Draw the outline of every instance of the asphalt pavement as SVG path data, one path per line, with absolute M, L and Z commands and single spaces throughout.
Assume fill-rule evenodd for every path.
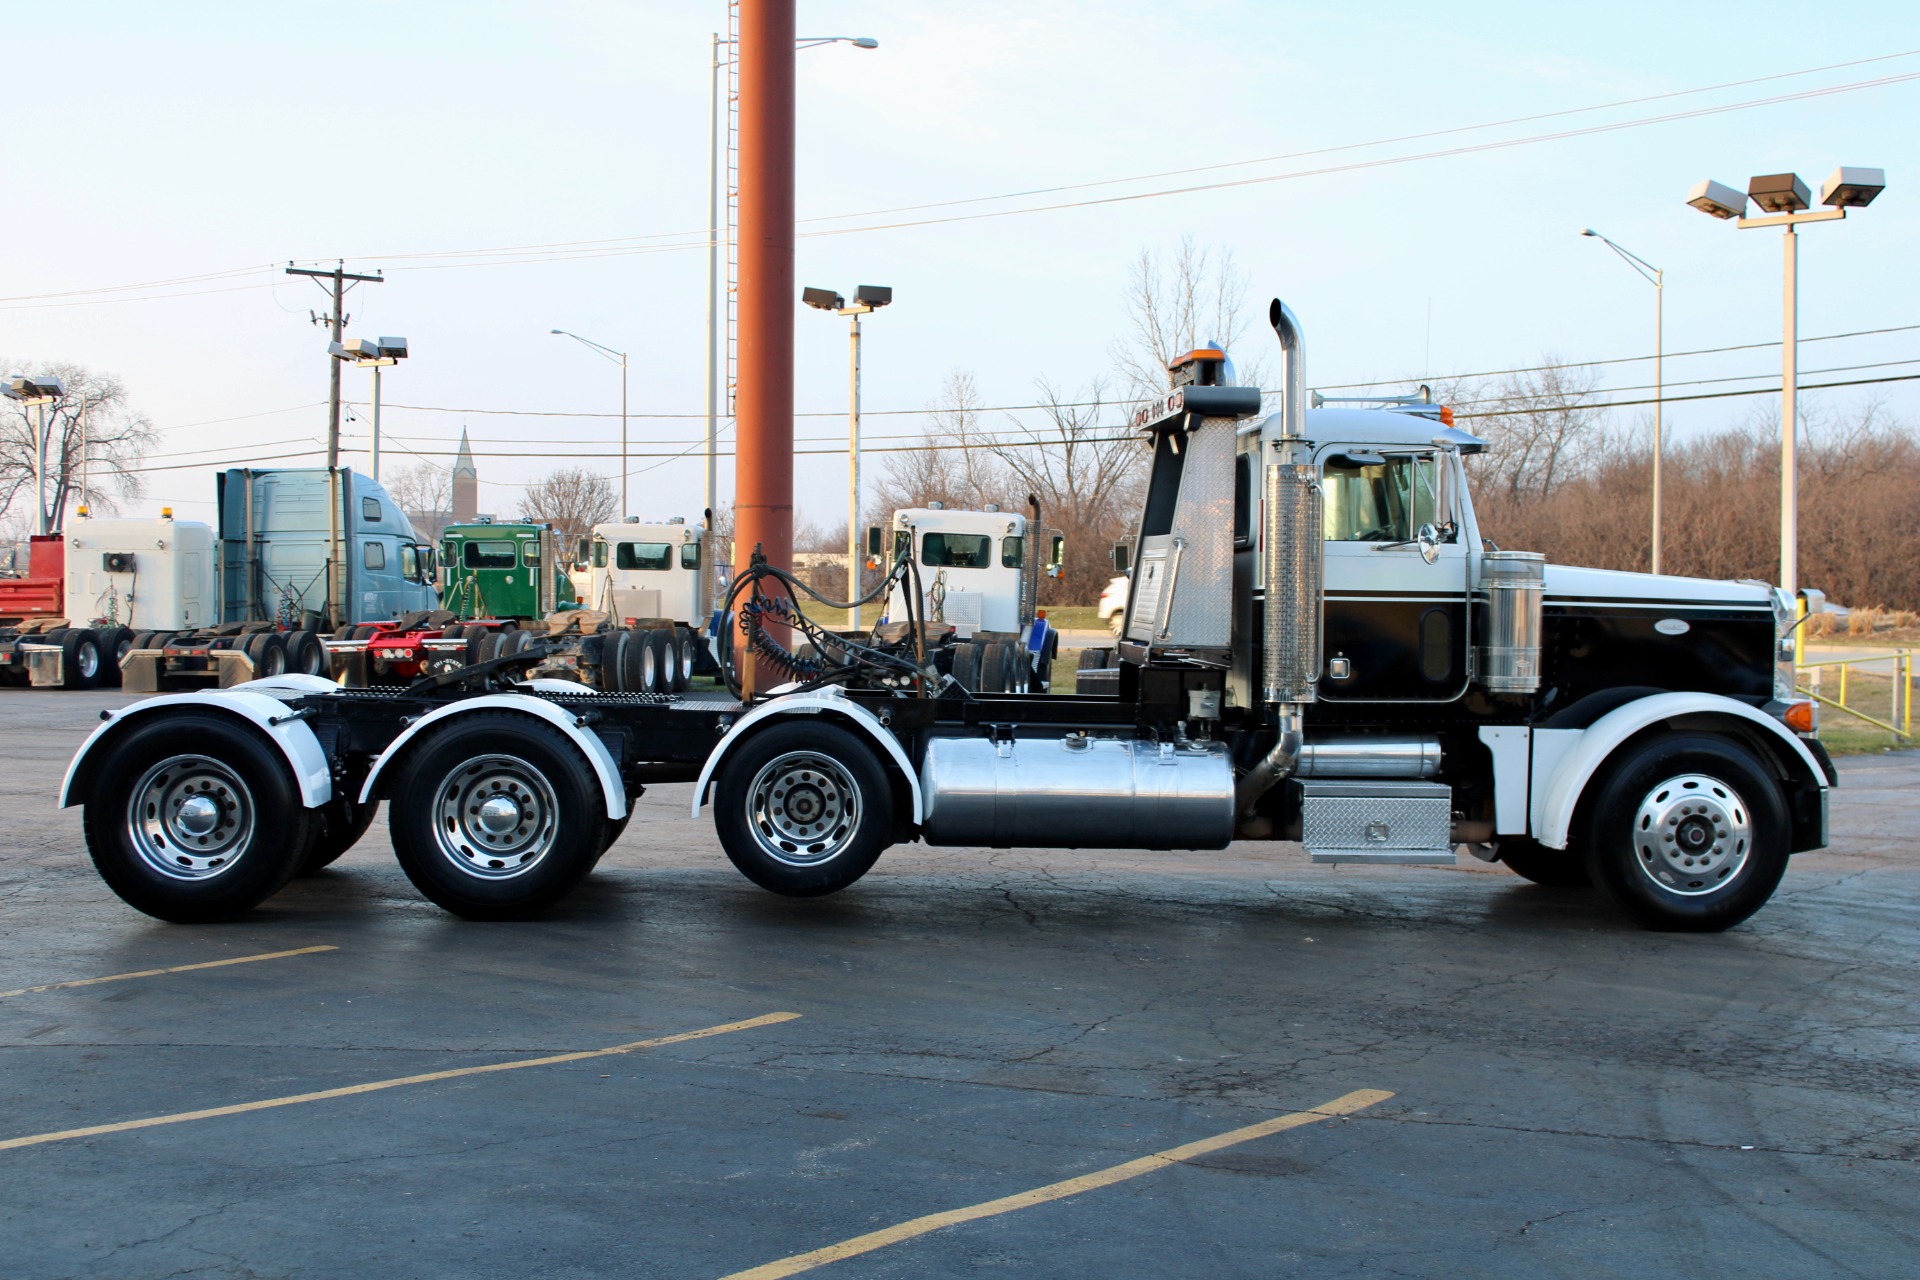
M 1478 863 L 1456 869 L 1313 867 L 1294 845 L 1242 845 L 1218 854 L 894 849 L 860 885 L 824 901 L 786 901 L 736 875 L 682 785 L 650 790 L 623 839 L 579 894 L 542 922 L 481 926 L 448 917 L 419 897 L 393 863 L 382 821 L 347 858 L 235 924 L 183 928 L 140 917 L 108 893 L 87 862 L 77 812 L 52 808 L 64 762 L 116 695 L 0 689 L 0 796 L 14 819 L 0 855 L 0 1277 L 217 1277 L 1234 1276 L 1886 1276 L 1912 1274 L 1920 1248 L 1920 1027 L 1913 1016 L 1920 948 L 1920 752 L 1843 759 L 1831 852 L 1797 857 L 1776 900 L 1739 929 L 1706 937 L 1634 929 L 1586 892 L 1544 889 Z

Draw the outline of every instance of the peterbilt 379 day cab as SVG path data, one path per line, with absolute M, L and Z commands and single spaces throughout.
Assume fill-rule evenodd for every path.
M 1299 325 L 1276 300 L 1285 384 L 1279 412 L 1262 419 L 1258 389 L 1228 385 L 1221 352 L 1198 352 L 1174 366 L 1172 391 L 1134 417 L 1153 453 L 1114 696 L 969 694 L 929 674 L 922 631 L 880 637 L 831 676 L 736 703 L 594 694 L 475 667 L 469 684 L 351 693 L 291 677 L 190 700 L 154 699 L 117 713 L 76 754 L 61 802 L 83 805 L 95 864 L 124 899 L 158 916 L 191 920 L 248 908 L 337 843 L 386 798 L 394 848 L 413 882 L 443 907 L 478 918 L 525 914 L 555 902 L 589 872 L 648 781 L 692 779 L 695 811 L 711 803 L 722 847 L 741 871 L 774 892 L 812 896 L 852 885 L 891 844 L 1217 849 L 1239 840 L 1299 840 L 1316 862 L 1447 863 L 1462 846 L 1540 881 L 1595 882 L 1632 917 L 1652 927 L 1710 930 L 1740 922 L 1772 895 L 1792 853 L 1824 845 L 1831 769 L 1790 679 L 1787 601 L 1767 586 L 1544 566 L 1538 557 L 1494 550 L 1479 531 L 1463 477 L 1479 441 L 1420 411 L 1306 408 Z

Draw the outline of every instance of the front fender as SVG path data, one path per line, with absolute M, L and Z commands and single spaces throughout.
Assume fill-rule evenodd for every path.
M 1626 740 L 1657 722 L 1684 716 L 1713 715 L 1724 716 L 1757 726 L 1785 742 L 1804 767 L 1809 779 L 1824 791 L 1828 786 L 1825 773 L 1805 744 L 1779 721 L 1744 703 L 1716 694 L 1677 692 L 1644 697 L 1605 714 L 1584 730 L 1559 758 L 1544 786 L 1539 788 L 1540 802 L 1534 817 L 1534 836 L 1542 845 L 1565 849 L 1576 808 L 1590 780 L 1609 756 Z M 1536 732 L 1536 752 L 1543 734 Z
M 785 695 L 766 702 L 736 722 L 708 758 L 697 780 L 691 812 L 696 818 L 704 806 L 710 782 L 721 761 L 737 742 L 755 726 L 772 719 L 788 716 L 827 714 L 847 721 L 870 737 L 900 769 L 909 787 L 913 822 L 917 824 L 923 820 L 922 794 L 917 773 L 898 740 L 875 714 L 848 698 L 839 689 L 829 688 L 806 693 Z
M 402 754 L 409 743 L 425 730 L 458 716 L 486 710 L 509 710 L 537 718 L 554 726 L 580 748 L 601 783 L 608 819 L 617 820 L 626 816 L 628 809 L 626 792 L 617 764 L 603 741 L 580 725 L 576 716 L 548 701 L 518 693 L 500 693 L 460 700 L 428 713 L 403 731 L 373 762 L 358 799 L 364 804 L 382 796 L 376 789 L 385 767 Z M 578 691 L 578 687 L 569 685 L 569 691 Z
M 262 731 L 278 750 L 291 768 L 305 808 L 319 807 L 332 798 L 333 790 L 328 760 L 311 728 L 302 720 L 289 720 L 293 709 L 284 701 L 244 685 L 221 691 L 200 691 L 160 695 L 108 713 L 108 718 L 89 735 L 70 762 L 61 787 L 59 803 L 62 808 L 88 801 L 93 779 L 89 759 L 97 747 L 120 734 L 126 724 L 184 706 L 207 709 L 244 721 Z M 313 692 L 284 682 L 278 687 L 285 693 Z

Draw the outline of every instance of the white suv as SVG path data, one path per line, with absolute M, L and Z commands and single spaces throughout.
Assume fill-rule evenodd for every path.
M 1130 580 L 1126 574 L 1112 577 L 1102 592 L 1097 607 L 1098 617 L 1107 623 L 1113 635 L 1119 635 L 1124 624 Z

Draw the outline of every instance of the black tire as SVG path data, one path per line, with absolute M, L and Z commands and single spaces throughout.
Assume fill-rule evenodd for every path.
M 625 630 L 612 630 L 602 633 L 600 640 L 599 686 L 603 691 L 616 693 L 628 691 L 623 670 L 631 640 Z
M 287 667 L 287 652 L 284 640 L 277 632 L 259 632 L 247 639 L 246 652 L 253 662 L 255 678 L 268 678 L 283 674 Z
M 644 646 L 645 654 L 642 665 L 645 677 L 645 692 L 660 694 L 672 692 L 672 679 L 670 669 L 672 661 L 670 647 L 666 642 L 666 632 L 656 629 L 647 629 L 634 632 L 636 641 Z
M 330 637 L 335 640 L 347 640 L 354 639 L 357 629 L 352 623 L 335 628 Z
M 311 631 L 302 629 L 292 632 L 286 638 L 286 670 L 293 673 L 314 676 L 323 676 L 327 674 L 328 665 L 327 656 L 318 636 Z
M 337 792 L 332 799 L 315 812 L 318 819 L 313 839 L 295 873 L 297 878 L 316 874 L 342 856 L 360 840 L 370 828 L 379 808 L 378 800 L 362 805 L 349 795 Z
M 868 871 L 892 840 L 893 798 L 888 779 L 870 746 L 845 728 L 819 721 L 777 724 L 749 738 L 730 753 L 717 775 L 714 792 L 715 827 L 730 861 L 756 885 L 787 897 L 811 897 L 833 893 L 855 882 Z
M 674 693 L 684 692 L 690 684 L 692 660 L 690 637 L 684 628 L 676 627 L 666 633 L 669 663 L 668 670 L 668 691 Z
M 987 643 L 981 653 L 980 660 L 979 687 L 980 692 L 994 694 L 1008 692 L 1012 669 L 1007 643 L 1000 641 Z
M 501 656 L 501 650 L 505 637 L 504 633 L 497 631 L 491 631 L 479 640 L 475 662 L 487 662 Z
M 105 655 L 99 634 L 86 628 L 68 628 L 58 638 L 62 651 L 62 689 L 89 689 L 97 687 L 104 678 Z
M 102 634 L 105 638 L 103 650 L 106 660 L 103 676 L 103 683 L 110 687 L 119 687 L 121 683 L 121 664 L 126 654 L 133 649 L 135 634 L 127 627 L 107 628 Z
M 1077 670 L 1104 670 L 1112 667 L 1112 648 L 1082 648 L 1077 664 Z
M 978 691 L 980 687 L 980 646 L 969 641 L 957 643 L 954 648 L 950 674 L 961 687 L 969 691 Z
M 1052 659 L 1050 656 L 1041 659 L 1034 674 L 1033 685 L 1033 692 L 1049 692 L 1051 688 L 1051 677 Z
M 626 630 L 622 633 L 628 638 L 622 657 L 622 688 L 628 693 L 643 693 L 649 691 L 647 680 L 647 655 L 643 635 L 637 631 Z
M 625 831 L 633 815 L 631 802 L 627 814 L 616 820 L 607 820 L 604 841 L 600 854 L 595 859 L 596 863 L 607 854 Z
M 1729 739 L 1698 733 L 1673 733 L 1652 739 L 1618 753 L 1596 781 L 1582 807 L 1581 835 L 1591 878 L 1625 913 L 1647 928 L 1701 932 L 1724 930 L 1754 914 L 1771 896 L 1787 868 L 1789 827 L 1784 799 L 1772 774 L 1745 746 Z
M 604 795 L 591 768 L 574 744 L 548 724 L 510 713 L 481 712 L 459 717 L 412 746 L 398 767 L 389 794 L 408 796 L 408 803 L 389 806 L 389 829 L 400 866 L 423 895 L 452 913 L 474 920 L 530 919 L 551 908 L 575 888 L 606 848 Z M 505 819 L 522 819 L 495 836 L 482 823 L 479 800 L 501 800 Z
M 149 630 L 136 632 L 133 637 L 131 649 L 145 649 L 153 646 L 156 635 L 161 634 Z
M 1498 860 L 1519 876 L 1539 885 L 1554 887 L 1591 887 L 1592 880 L 1584 857 L 1577 848 L 1558 850 L 1543 846 L 1530 838 L 1518 836 L 1500 836 L 1497 842 Z
M 136 719 L 95 765 L 93 789 L 84 809 L 83 825 L 93 863 L 110 888 L 132 907 L 161 919 L 185 924 L 224 919 L 247 912 L 279 890 L 295 872 L 314 834 L 314 813 L 302 807 L 296 782 L 281 755 L 253 731 L 218 713 L 183 711 Z M 204 801 L 197 815 L 188 816 L 181 806 L 188 801 Z M 205 833 L 193 833 L 193 822 L 214 822 Z

